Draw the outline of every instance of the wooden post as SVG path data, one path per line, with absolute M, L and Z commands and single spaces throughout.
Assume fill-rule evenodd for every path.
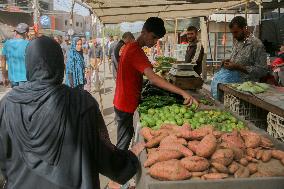
M 207 26 L 206 22 L 205 17 L 200 17 L 200 21 L 201 35 L 201 42 L 204 49 L 204 55 L 202 63 L 202 77 L 205 82 L 207 79 L 207 62 L 206 62 L 208 50 L 208 33 Z
M 178 24 L 178 20 L 176 17 L 175 22 L 175 35 L 174 44 L 174 48 L 172 48 L 173 50 L 173 56 L 176 49 L 177 50 L 176 48 L 177 42 L 177 32 Z

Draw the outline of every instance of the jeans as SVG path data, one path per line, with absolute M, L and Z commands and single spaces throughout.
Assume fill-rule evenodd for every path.
M 117 144 L 117 148 L 124 150 L 128 150 L 130 144 L 133 136 L 134 135 L 133 118 L 134 113 L 130 113 L 124 112 L 119 110 L 114 107 L 115 115 L 115 119 L 117 123 Z

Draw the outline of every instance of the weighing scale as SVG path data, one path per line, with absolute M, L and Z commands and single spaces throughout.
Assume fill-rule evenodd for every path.
M 173 84 L 185 90 L 193 90 L 202 88 L 203 82 L 202 78 L 194 71 L 194 66 L 198 65 L 197 64 L 185 63 L 181 63 L 179 64 L 173 64 L 172 68 L 170 69 L 169 76 L 169 81 Z

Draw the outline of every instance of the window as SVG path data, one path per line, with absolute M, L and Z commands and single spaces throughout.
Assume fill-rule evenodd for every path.
M 49 3 L 41 1 L 39 1 L 39 5 L 41 9 L 45 10 L 49 10 Z
M 80 27 L 82 28 L 82 23 L 80 23 Z
M 229 58 L 230 57 L 233 45 L 233 38 L 231 33 L 226 33 L 226 35 L 225 34 L 224 32 L 220 32 L 216 33 L 209 33 L 210 47 L 208 43 L 208 50 L 207 59 L 211 59 L 211 55 L 212 52 L 212 58 L 215 60 L 222 60 L 225 58 Z M 210 48 L 211 46 L 211 54 L 209 47 Z M 225 36 L 226 36 L 226 40 L 225 41 Z M 225 48 L 224 45 L 224 41 L 225 43 Z M 225 53 L 225 57 L 224 56 Z
M 79 27 L 79 22 L 76 22 L 76 27 Z
M 66 19 L 65 21 L 65 26 L 69 25 L 68 24 L 68 21 Z

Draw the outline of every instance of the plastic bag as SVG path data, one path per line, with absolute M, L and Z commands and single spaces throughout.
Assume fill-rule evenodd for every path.
M 240 77 L 240 73 L 237 71 L 233 71 L 223 68 L 221 68 L 214 76 L 214 77 L 211 83 L 211 93 L 214 99 L 219 99 L 218 88 L 218 84 L 221 83 L 237 83 L 242 82 Z

